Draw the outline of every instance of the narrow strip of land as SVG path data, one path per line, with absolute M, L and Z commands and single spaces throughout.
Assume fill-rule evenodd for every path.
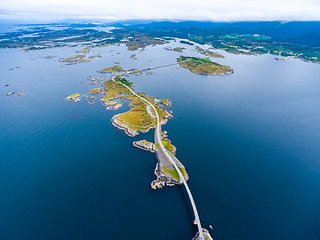
M 135 93 L 131 88 L 122 83 L 115 80 L 117 76 L 113 76 L 111 80 L 127 88 L 131 93 L 139 98 L 143 101 L 147 103 L 153 110 L 156 115 L 157 123 L 156 129 L 155 132 L 155 140 L 157 144 L 159 144 L 161 150 L 167 158 L 175 168 L 179 175 L 180 179 L 185 187 L 189 197 L 193 210 L 195 218 L 194 222 L 197 226 L 200 239 L 201 240 L 205 240 L 202 229 L 200 220 L 196 206 L 193 197 L 186 181 L 183 175 L 173 159 L 164 146 L 161 140 L 161 127 L 159 115 L 156 109 L 153 104 L 152 105 L 149 101 Z M 166 65 L 169 66 L 171 65 Z M 150 113 L 149 114 L 152 116 Z

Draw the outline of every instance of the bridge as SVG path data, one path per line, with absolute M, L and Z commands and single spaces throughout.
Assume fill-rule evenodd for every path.
M 131 71 L 127 70 L 125 71 L 128 75 L 129 74 L 136 72 L 143 71 L 152 70 L 165 67 L 171 66 L 179 64 L 178 62 L 176 63 L 169 64 L 158 66 L 145 68 L 137 70 L 133 70 Z M 180 63 L 183 62 L 188 61 L 186 60 L 182 61 L 180 61 Z
M 196 224 L 198 229 L 198 235 L 197 239 L 201 240 L 205 240 L 205 239 L 204 235 L 197 209 L 193 197 L 186 180 L 177 165 L 171 154 L 167 150 L 164 146 L 161 140 L 161 130 L 160 117 L 153 104 L 152 105 L 149 101 L 135 93 L 131 88 L 120 82 L 114 81 L 117 76 L 113 76 L 111 80 L 127 88 L 131 93 L 139 98 L 148 104 L 148 112 L 152 118 L 156 117 L 157 121 L 157 123 L 155 133 L 155 143 L 160 145 L 160 149 L 174 167 L 178 173 L 180 178 L 180 182 L 182 182 L 186 190 L 190 200 L 194 214 L 195 220 L 194 219 L 194 224 Z M 142 69 L 143 70 L 147 70 L 168 66 L 174 65 L 177 63 L 157 67 Z M 150 108 L 152 108 L 156 116 L 155 115 L 150 113 Z M 206 236 L 208 236 L 210 240 L 211 239 L 212 239 L 210 235 L 206 231 Z M 129 71 L 127 71 L 127 73 L 132 73 Z

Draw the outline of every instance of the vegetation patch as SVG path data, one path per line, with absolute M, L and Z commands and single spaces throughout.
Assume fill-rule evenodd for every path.
M 131 59 L 136 60 L 137 59 L 136 54 L 132 54 L 130 58 Z
M 129 81 L 125 78 L 122 78 L 119 76 L 115 78 L 115 81 L 119 82 L 131 88 L 131 87 L 133 84 L 133 83 Z
M 115 65 L 115 66 L 102 69 L 102 70 L 99 71 L 102 73 L 110 73 L 121 72 L 125 71 L 122 67 Z
M 173 178 L 179 182 L 180 181 L 180 177 L 179 174 L 175 168 L 174 168 L 170 170 L 167 169 L 166 166 L 163 166 L 163 171 L 166 173 L 170 174 Z M 179 169 L 181 173 L 184 177 L 186 176 L 186 172 L 184 168 L 180 168 L 179 166 Z
M 75 102 L 80 101 L 80 94 L 79 93 L 75 93 L 65 98 L 65 100 L 74 100 Z
M 167 170 L 166 166 L 163 166 L 163 171 L 166 173 L 170 174 L 173 178 L 179 182 L 180 181 L 180 177 L 176 169 L 174 168 L 170 170 Z
M 176 47 L 172 49 L 172 51 L 181 52 L 183 52 L 183 50 L 187 49 L 183 47 Z
M 69 65 L 75 64 L 83 62 L 88 62 L 91 60 L 84 57 L 87 57 L 83 54 L 79 54 L 73 57 L 63 58 L 59 59 L 60 62 L 67 62 L 68 66 Z
M 177 60 L 180 65 L 184 68 L 188 69 L 193 72 L 198 74 L 211 75 L 224 75 L 228 74 L 233 73 L 234 70 L 230 67 L 229 66 L 221 65 L 215 62 L 213 62 L 206 58 L 188 57 L 180 56 Z
M 80 94 L 79 93 L 75 93 L 67 97 L 65 98 L 67 99 L 72 99 L 80 96 Z
M 173 153 L 173 152 L 175 148 L 169 141 L 162 139 L 162 141 L 161 139 L 162 143 L 167 150 Z
M 173 48 L 169 47 L 165 47 L 164 49 L 170 51 L 182 52 L 184 52 L 182 51 L 187 49 L 183 47 L 177 47 Z
M 102 98 L 101 97 L 101 101 L 106 102 L 107 102 L 113 99 L 121 97 L 123 95 L 127 95 L 132 93 L 125 87 L 120 84 L 117 83 L 111 80 L 107 80 L 103 85 L 107 90 L 107 94 Z
M 164 99 L 159 102 L 165 106 L 171 106 L 171 101 L 167 98 L 168 99 Z
M 97 94 L 101 92 L 101 89 L 99 88 L 94 88 L 90 90 L 89 93 L 92 94 Z
M 135 96 L 132 96 L 133 100 L 130 105 L 134 106 L 127 112 L 118 115 L 118 120 L 119 120 L 128 126 L 132 129 L 137 130 L 145 130 L 150 128 L 156 126 L 156 121 L 148 114 L 147 109 L 147 103 L 143 102 L 142 100 Z
M 91 49 L 91 46 L 87 46 L 89 47 L 86 47 L 82 49 L 77 51 L 77 53 L 89 53 Z

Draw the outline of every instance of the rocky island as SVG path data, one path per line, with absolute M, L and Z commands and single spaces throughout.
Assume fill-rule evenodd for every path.
M 89 93 L 92 94 L 97 94 L 101 92 L 101 89 L 99 88 L 94 88 L 90 90 Z
M 170 51 L 182 52 L 184 52 L 182 51 L 187 49 L 183 47 L 177 47 L 173 48 L 169 47 L 165 47 L 164 49 Z
M 76 56 L 72 57 L 64 58 L 60 58 L 59 61 L 61 62 L 65 62 L 68 64 L 66 65 L 78 64 L 76 63 L 87 62 L 91 60 L 84 58 L 87 57 L 83 54 L 77 54 Z
M 195 49 L 200 53 L 204 55 L 213 57 L 218 58 L 224 58 L 224 56 L 220 54 L 213 52 L 209 50 L 205 50 L 199 47 L 200 46 L 195 46 Z
M 188 69 L 192 72 L 199 74 L 208 75 L 225 75 L 233 73 L 234 71 L 231 67 L 219 64 L 208 59 L 207 58 L 189 57 L 180 56 L 177 60 L 181 67 Z
M 80 101 L 80 94 L 79 93 L 75 93 L 65 98 L 64 100 L 74 100 L 76 102 Z

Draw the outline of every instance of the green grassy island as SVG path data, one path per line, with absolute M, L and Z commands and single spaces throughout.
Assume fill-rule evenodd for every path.
M 101 92 L 101 89 L 99 88 L 94 88 L 90 90 L 89 93 L 92 94 L 97 94 Z
M 126 71 L 121 67 L 116 65 L 115 66 L 102 69 L 102 70 L 99 71 L 102 73 L 113 73 Z
M 123 84 L 131 88 L 133 83 L 124 78 L 121 78 L 121 76 L 117 76 L 114 80 L 107 80 L 103 85 L 107 93 L 105 96 L 100 99 L 106 107 L 113 106 L 117 105 L 116 99 L 124 99 L 130 101 L 130 110 L 126 112 L 114 115 L 112 119 L 113 125 L 117 127 L 126 131 L 127 135 L 131 136 L 135 136 L 140 132 L 146 132 L 150 129 L 156 127 L 156 122 L 154 118 L 150 115 L 150 109 L 147 108 L 147 103 L 143 101 L 139 98 L 131 93 L 127 88 L 122 85 Z M 154 105 L 161 119 L 161 124 L 166 124 L 167 118 L 171 117 L 170 113 L 156 105 L 157 103 L 155 102 L 153 97 L 148 97 L 144 94 L 140 93 L 138 95 L 146 99 Z
M 199 74 L 208 75 L 225 75 L 233 73 L 234 71 L 231 67 L 219 64 L 215 62 L 213 62 L 206 58 L 188 57 L 180 56 L 177 60 L 181 67 L 188 69 L 192 72 Z

